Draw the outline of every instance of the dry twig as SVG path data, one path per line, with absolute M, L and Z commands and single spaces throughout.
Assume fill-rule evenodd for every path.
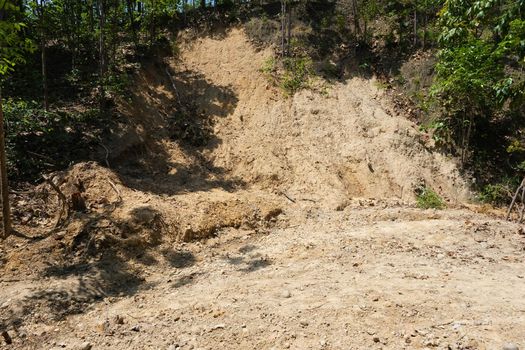
M 43 175 L 42 178 L 56 191 L 59 198 L 59 200 L 62 204 L 60 212 L 57 221 L 55 225 L 55 228 L 59 227 L 64 212 L 66 212 L 66 216 L 68 214 L 67 205 L 67 199 L 63 192 L 60 189 L 51 179 Z

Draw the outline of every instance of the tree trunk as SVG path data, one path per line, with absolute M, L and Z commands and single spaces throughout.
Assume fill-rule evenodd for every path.
M 356 37 L 360 36 L 361 32 L 359 21 L 359 11 L 358 7 L 357 0 L 352 0 L 353 13 L 354 19 L 354 33 L 356 36 Z
M 7 173 L 7 165 L 5 149 L 5 141 L 4 122 L 4 118 L 2 106 L 2 98 L 1 87 L 0 89 L 0 171 L 1 181 L 0 185 L 2 204 L 2 217 L 3 225 L 2 238 L 6 238 L 12 233 L 12 228 L 10 212 L 9 195 Z
M 45 39 L 43 36 L 41 46 L 41 61 L 42 75 L 43 91 L 44 107 L 47 112 L 49 109 L 48 86 L 47 72 L 46 55 L 46 46 Z
M 95 26 L 94 21 L 95 23 L 94 14 L 94 8 L 93 10 L 94 5 L 93 1 L 89 1 L 88 4 L 89 9 L 88 13 L 89 15 L 88 20 L 90 32 L 93 33 L 95 30 Z
M 422 49 L 425 50 L 426 46 L 426 38 L 427 32 L 426 34 L 427 28 L 428 16 L 426 12 L 425 13 L 423 19 L 423 30 L 422 45 Z
M 130 25 L 132 32 L 133 41 L 135 45 L 135 47 L 138 47 L 138 39 L 137 35 L 135 22 L 134 17 L 134 5 L 132 0 L 127 0 L 126 2 L 130 21 Z
M 40 38 L 41 60 L 42 90 L 43 88 L 43 102 L 44 108 L 47 112 L 49 110 L 48 87 L 47 77 L 46 56 L 46 41 L 45 14 L 45 0 L 35 0 L 36 9 L 36 13 L 38 17 L 39 24 Z
M 286 0 L 281 0 L 281 55 L 283 58 L 286 54 L 285 45 L 286 38 L 285 40 L 286 34 Z
M 152 0 L 151 3 L 151 11 L 152 11 L 150 27 L 150 40 L 151 44 L 153 44 L 155 40 L 156 32 L 156 10 L 155 6 L 157 6 L 154 0 Z M 193 0 L 194 5 L 195 4 L 195 0 Z
M 288 7 L 287 20 L 287 38 L 286 47 L 287 55 L 290 56 L 291 38 L 291 31 L 292 11 L 292 7 L 290 6 Z
M 99 78 L 100 100 L 100 106 L 103 111 L 105 104 L 105 97 L 104 82 L 106 74 L 107 68 L 106 56 L 105 43 L 105 34 L 104 36 L 106 18 L 105 17 L 105 0 L 99 0 L 99 55 Z
M 414 5 L 413 25 L 413 44 L 415 48 L 417 45 L 417 26 L 418 22 L 417 11 L 417 0 Z

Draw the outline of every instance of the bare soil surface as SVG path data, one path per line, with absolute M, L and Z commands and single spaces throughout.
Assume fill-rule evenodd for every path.
M 2 348 L 13 349 L 288 349 L 501 349 L 507 342 L 525 348 L 525 237 L 521 225 L 502 220 L 500 211 L 468 204 L 468 184 L 460 175 L 454 161 L 434 151 L 431 139 L 395 110 L 377 81 L 358 78 L 329 85 L 318 91 L 303 91 L 288 99 L 259 72 L 272 50 L 255 50 L 240 29 L 233 29 L 220 36 L 201 38 L 191 46 L 182 44 L 180 57 L 146 67 L 136 80 L 137 91 L 131 102 L 121 103 L 125 118 L 104 145 L 109 150 L 105 164 L 81 163 L 51 177 L 68 198 L 79 190 L 86 203 L 86 210 L 63 217 L 58 229 L 54 229 L 61 206 L 52 188 L 45 183 L 35 188 L 33 196 L 13 196 L 15 217 L 20 235 L 11 237 L 0 246 L 0 331 L 6 330 L 12 343 L 0 338 Z M 447 210 L 416 209 L 414 190 L 421 185 L 432 187 L 447 201 Z M 194 119 L 180 119 L 173 132 L 173 110 L 184 110 Z

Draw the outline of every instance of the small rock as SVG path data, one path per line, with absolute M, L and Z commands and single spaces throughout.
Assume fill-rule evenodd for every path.
M 1 334 L 6 344 L 10 345 L 11 343 L 12 345 L 12 339 L 8 332 L 7 331 L 3 331 Z
M 291 296 L 291 295 L 290 291 L 286 290 L 285 290 L 281 293 L 281 297 L 284 298 L 290 298 Z
M 60 231 L 55 233 L 55 240 L 60 240 L 64 239 L 64 238 L 66 234 L 64 231 Z
M 303 320 L 301 322 L 300 320 L 300 325 L 303 327 L 307 327 L 309 324 L 307 321 Z
M 109 322 L 110 321 L 106 320 L 102 322 L 98 324 L 97 323 L 96 329 L 101 333 L 105 333 L 109 330 L 110 326 Z
M 122 316 L 118 315 L 117 314 L 114 318 L 114 323 L 120 325 L 124 324 L 124 318 Z
M 519 348 L 516 344 L 512 343 L 507 343 L 503 346 L 503 350 L 519 350 Z
M 220 329 L 224 329 L 225 328 L 225 324 L 218 324 L 212 327 L 211 328 L 212 332 L 214 330 Z
M 81 343 L 78 349 L 81 350 L 91 350 L 92 348 L 92 344 L 89 342 L 85 342 Z
M 379 343 L 380 342 L 380 338 L 378 336 L 374 336 L 373 339 L 373 340 L 375 343 Z
M 132 331 L 139 332 L 140 330 L 140 326 L 138 325 L 134 325 L 131 329 Z

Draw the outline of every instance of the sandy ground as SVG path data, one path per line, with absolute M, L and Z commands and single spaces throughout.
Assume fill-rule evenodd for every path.
M 190 46 L 182 45 L 181 57 L 169 62 L 173 81 L 162 71 L 150 66 L 137 80 L 137 93 L 128 109 L 129 117 L 108 142 L 110 169 L 94 163 L 81 163 L 52 177 L 68 197 L 81 181 L 88 211 L 71 215 L 58 230 L 52 231 L 59 207 L 51 189 L 41 184 L 32 199 L 14 198 L 20 232 L 31 234 L 53 232 L 41 239 L 11 237 L 0 246 L 0 331 L 6 330 L 13 344 L 0 339 L 2 349 L 231 349 L 501 349 L 508 343 L 507 350 L 525 347 L 525 237 L 519 225 L 501 220 L 496 211 L 465 204 L 469 198 L 468 183 L 462 179 L 454 161 L 433 150 L 431 141 L 416 125 L 395 112 L 377 81 L 357 78 L 327 86 L 326 91 L 303 91 L 288 99 L 258 71 L 272 51 L 255 51 L 239 28 L 223 36 L 199 39 Z M 204 147 L 190 147 L 169 138 L 168 119 L 177 98 L 191 99 L 204 115 L 212 118 L 212 137 Z M 432 187 L 447 201 L 447 210 L 423 210 L 415 208 L 414 189 L 422 184 Z
M 227 230 L 218 237 L 201 242 L 175 245 L 171 256 L 163 260 L 158 253 L 151 253 L 158 260 L 156 264 L 142 264 L 135 272 L 141 283 L 121 286 L 118 290 L 105 290 L 101 271 L 97 274 L 76 273 L 35 282 L 2 282 L 2 310 L 20 307 L 25 303 L 41 305 L 45 294 L 70 300 L 83 298 L 92 293 L 98 293 L 99 301 L 82 303 L 78 314 L 60 317 L 60 305 L 52 305 L 43 316 L 37 306 L 13 334 L 14 344 L 6 348 L 19 349 L 80 348 L 88 343 L 95 349 L 214 349 L 218 347 L 231 349 L 501 349 L 506 342 L 525 345 L 525 271 L 523 260 L 525 237 L 517 232 L 519 226 L 463 210 L 425 211 L 379 202 L 373 204 L 356 202 L 342 211 L 328 211 L 292 205 L 272 230 L 257 233 L 247 230 Z

